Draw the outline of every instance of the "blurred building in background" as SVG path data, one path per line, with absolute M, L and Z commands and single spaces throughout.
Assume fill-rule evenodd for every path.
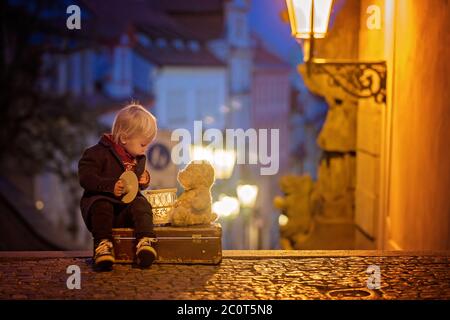
M 41 79 L 42 89 L 60 95 L 67 95 L 75 101 L 86 104 L 96 115 L 92 122 L 97 124 L 98 130 L 90 134 L 86 147 L 97 142 L 99 132 L 110 130 L 116 111 L 134 100 L 142 104 L 157 116 L 160 133 L 149 157 L 148 166 L 152 173 L 152 188 L 175 187 L 177 167 L 170 163 L 160 166 L 154 164 L 174 146 L 169 138 L 171 131 L 178 128 L 185 128 L 193 134 L 193 121 L 202 121 L 203 129 L 216 128 L 223 131 L 228 128 L 280 129 L 280 168 L 277 176 L 260 176 L 258 165 L 235 165 L 231 178 L 217 181 L 216 198 L 221 192 L 235 197 L 237 184 L 252 180 L 259 188 L 255 209 L 258 216 L 258 247 L 269 249 L 278 246 L 278 215 L 272 205 L 272 194 L 278 190 L 277 182 L 280 175 L 288 170 L 290 163 L 291 112 L 293 108 L 291 99 L 292 91 L 290 76 L 292 68 L 265 48 L 263 39 L 251 31 L 249 16 L 252 2 L 243 0 L 173 1 L 90 1 L 73 1 L 80 8 L 82 15 L 81 30 L 66 31 L 72 36 L 62 50 L 46 52 L 42 68 L 54 70 Z M 70 224 L 73 230 L 70 247 L 85 248 L 91 246 L 91 237 L 79 215 L 73 222 L 67 213 L 75 198 L 81 196 L 81 190 L 68 189 L 63 181 L 54 173 L 44 172 L 33 178 L 30 204 L 49 225 L 63 234 Z M 225 249 L 245 248 L 242 221 L 238 217 L 226 225 L 233 235 L 224 242 Z M 65 27 L 65 11 L 60 16 L 47 18 Z M 27 244 L 12 245 L 11 249 L 26 249 Z M 77 161 L 70 164 L 76 169 Z

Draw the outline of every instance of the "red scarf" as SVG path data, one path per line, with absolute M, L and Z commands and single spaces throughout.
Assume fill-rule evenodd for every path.
M 113 147 L 115 151 L 119 156 L 124 166 L 126 171 L 134 171 L 136 167 L 137 163 L 137 160 L 131 154 L 127 152 L 125 148 L 119 144 L 113 141 L 112 136 L 111 134 L 104 134 L 104 136 L 110 143 Z

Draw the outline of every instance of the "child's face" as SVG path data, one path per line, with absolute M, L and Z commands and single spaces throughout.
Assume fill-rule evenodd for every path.
M 128 153 L 135 157 L 137 156 L 144 155 L 146 152 L 151 142 L 148 138 L 140 137 L 132 137 L 130 138 L 125 138 L 120 140 L 122 140 L 122 144 Z

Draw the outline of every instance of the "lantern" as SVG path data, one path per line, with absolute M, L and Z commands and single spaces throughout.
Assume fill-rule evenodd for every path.
M 292 34 L 296 39 L 310 39 L 312 34 L 314 38 L 324 38 L 327 32 L 331 9 L 333 0 L 286 0 L 288 11 Z

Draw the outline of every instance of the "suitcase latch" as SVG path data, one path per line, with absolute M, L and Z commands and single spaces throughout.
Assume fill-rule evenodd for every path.
M 200 234 L 192 234 L 192 237 L 193 243 L 201 243 L 202 237 L 202 235 Z

